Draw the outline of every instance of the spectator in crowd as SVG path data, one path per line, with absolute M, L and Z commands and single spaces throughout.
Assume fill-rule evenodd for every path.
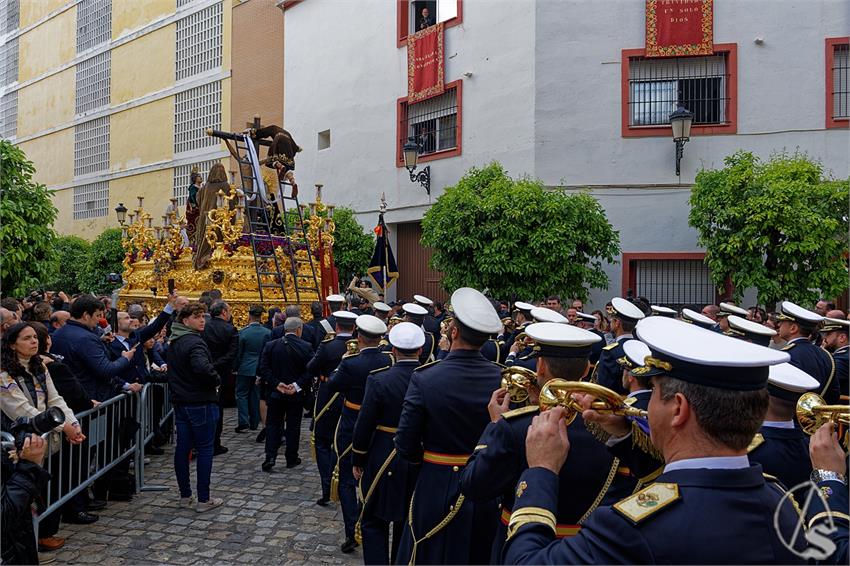
M 272 330 L 274 327 L 274 318 L 276 314 L 280 312 L 280 308 L 276 307 L 272 307 L 268 309 L 268 314 L 266 323 L 264 325 L 267 329 Z
M 49 326 L 52 310 L 50 304 L 44 301 L 42 301 L 35 304 L 32 309 L 32 316 L 31 320 L 42 323 L 45 327 Z
M 203 338 L 207 345 L 212 356 L 214 366 L 217 374 L 221 380 L 222 389 L 228 382 L 232 383 L 230 378 L 238 347 L 238 332 L 231 322 L 232 315 L 227 303 L 219 298 L 213 300 L 209 310 L 210 318 L 203 330 Z M 223 423 L 221 418 L 216 425 L 214 455 L 225 454 L 229 450 L 221 444 L 221 438 Z M 221 390 L 219 388 L 219 414 L 223 414 Z M 212 290 L 208 296 L 212 297 L 217 293 L 220 298 L 220 291 Z
M 827 316 L 828 311 L 835 310 L 836 307 L 834 303 L 823 298 L 816 302 L 815 310 L 819 315 L 823 316 Z
M 787 342 L 779 336 L 778 331 L 771 339 L 771 343 L 767 346 L 772 349 L 780 349 L 784 348 Z M 778 328 L 776 317 L 776 313 L 772 312 L 767 314 L 767 318 L 763 324 L 769 328 L 776 331 Z
M 69 442 L 76 444 L 82 443 L 85 437 L 72 411 L 58 393 L 47 370 L 38 353 L 39 345 L 36 331 L 30 324 L 21 322 L 13 326 L 4 334 L 0 351 L 0 361 L 4 370 L 0 375 L 0 408 L 5 416 L 13 422 L 22 417 L 29 418 L 36 416 L 51 407 L 58 407 L 65 414 L 65 421 L 55 429 L 52 440 L 54 449 L 58 450 L 61 440 L 59 433 L 64 433 Z M 60 515 L 56 512 L 40 521 L 39 546 L 44 551 L 56 550 L 64 545 L 64 539 L 57 537 Z M 51 461 L 51 469 L 59 469 L 59 461 L 58 457 Z
M 12 297 L 4 297 L 0 302 L 0 307 L 4 308 L 14 313 L 18 322 L 22 321 L 23 317 L 23 308 L 20 302 L 16 299 Z
M 424 7 L 421 11 L 421 17 L 420 17 L 418 29 L 423 30 L 431 26 L 435 25 L 435 22 L 433 16 L 431 16 L 428 8 Z
M 159 333 L 171 319 L 177 295 L 173 293 L 169 298 L 168 302 L 153 322 L 144 325 L 140 319 L 131 317 L 130 312 L 120 311 L 116 312 L 116 321 L 115 338 L 109 346 L 114 358 L 119 357 L 124 352 L 133 350 L 134 354 L 130 367 L 118 376 L 130 383 L 144 383 L 150 372 L 150 364 L 143 346 L 139 347 Z
M 302 334 L 302 339 L 309 341 L 311 344 L 313 351 L 317 350 L 322 338 L 321 339 L 323 333 L 320 327 L 320 322 L 323 316 L 323 309 L 320 301 L 313 301 L 310 306 L 311 320 L 304 324 L 304 330 Z M 311 340 L 307 340 L 307 336 L 311 336 Z
M 752 321 L 756 322 L 763 325 L 767 317 L 765 310 L 757 306 L 753 306 L 748 309 L 748 319 Z
M 168 372 L 172 403 L 174 407 L 177 441 L 174 456 L 175 473 L 179 487 L 181 507 L 194 507 L 198 513 L 217 507 L 223 503 L 223 499 L 210 497 L 210 480 L 212 468 L 216 428 L 221 416 L 219 411 L 217 389 L 222 383 L 213 362 L 212 354 L 202 335 L 206 325 L 205 307 L 199 302 L 189 304 L 179 311 L 177 319 L 172 326 L 172 333 L 167 356 Z M 193 497 L 190 481 L 190 455 L 193 448 L 197 453 L 197 503 Z
M 356 298 L 363 299 L 370 304 L 380 300 L 377 292 L 373 290 L 370 282 L 366 280 L 362 280 L 356 276 L 351 279 L 348 289 Z M 353 304 L 357 305 L 362 301 L 352 300 Z
M 584 306 L 584 305 L 581 299 L 573 299 L 571 303 L 571 307 L 576 309 L 579 312 L 583 312 Z
M 256 305 L 249 308 L 249 324 L 239 331 L 237 354 L 234 366 L 236 370 L 236 400 L 238 412 L 238 425 L 234 432 L 241 433 L 249 430 L 257 430 L 259 423 L 259 388 L 256 383 L 257 369 L 257 364 L 264 345 L 271 331 L 260 323 L 264 308 Z
M 10 327 L 18 322 L 16 314 L 8 309 L 4 308 L 0 308 L 0 335 L 6 331 Z
M 568 323 L 572 325 L 576 324 L 577 316 L 578 311 L 575 308 L 571 307 L 566 310 L 566 316 Z
M 719 306 L 713 304 L 709 305 L 705 305 L 702 309 L 700 313 L 716 322 L 718 321 L 718 314 L 720 310 Z
M 844 320 L 848 317 L 846 315 L 842 310 L 836 309 L 832 310 L 829 310 L 826 315 L 828 318 L 832 318 Z
M 561 301 L 560 297 L 556 295 L 548 296 L 543 306 L 547 308 L 560 312 L 561 308 Z
M 32 433 L 24 442 L 21 450 L 16 453 L 15 462 L 4 449 L 2 456 L 2 514 L 0 544 L 2 548 L 2 564 L 40 564 L 32 517 L 32 504 L 39 503 L 37 511 L 43 510 L 43 502 L 37 495 L 45 492 L 50 474 L 41 467 L 47 447 L 46 441 L 38 435 Z
M 62 327 L 67 323 L 70 318 L 70 312 L 63 310 L 59 310 L 53 312 L 49 319 L 49 324 L 46 325 L 49 333 L 53 334 L 52 333 Z

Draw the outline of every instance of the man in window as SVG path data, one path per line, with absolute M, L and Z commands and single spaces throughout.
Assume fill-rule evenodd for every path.
M 421 17 L 419 26 L 418 30 L 423 30 L 431 26 L 435 25 L 435 20 L 430 14 L 430 10 L 426 7 L 421 10 Z

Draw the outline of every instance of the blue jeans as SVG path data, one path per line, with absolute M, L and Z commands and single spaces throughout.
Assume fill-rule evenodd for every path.
M 174 457 L 174 467 L 181 497 L 186 498 L 192 496 L 192 491 L 190 483 L 190 455 L 193 448 L 197 451 L 197 501 L 202 502 L 208 501 L 210 496 L 210 480 L 212 468 L 214 439 L 217 423 L 220 417 L 219 409 L 216 404 L 206 404 L 204 405 L 175 405 L 174 410 L 177 439 Z
M 252 376 L 242 375 L 237 375 L 236 379 L 235 390 L 236 401 L 238 412 L 238 423 L 240 427 L 243 426 L 248 427 L 253 430 L 257 428 L 260 420 L 259 415 L 259 386 L 256 385 L 256 378 Z

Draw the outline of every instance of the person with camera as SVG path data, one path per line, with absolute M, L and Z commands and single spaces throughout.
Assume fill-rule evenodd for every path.
M 20 419 L 31 419 L 51 407 L 59 408 L 65 416 L 64 423 L 53 430 L 50 449 L 54 453 L 58 452 L 61 442 L 60 433 L 64 433 L 67 440 L 73 444 L 81 444 L 85 437 L 73 413 L 56 389 L 42 359 L 38 354 L 39 344 L 36 331 L 29 323 L 18 323 L 10 328 L 3 336 L 0 352 L 0 361 L 4 370 L 0 375 L 0 409 L 7 418 L 14 422 Z M 64 546 L 64 539 L 55 536 L 58 531 L 60 517 L 58 512 L 54 512 L 40 521 L 39 546 L 44 550 L 55 550 Z M 52 464 L 59 468 L 59 462 L 57 457 Z
M 50 474 L 41 467 L 47 446 L 46 441 L 36 434 L 32 434 L 24 440 L 21 450 L 2 451 L 2 516 L 0 541 L 2 564 L 40 564 L 33 525 L 31 506 L 34 501 L 40 502 L 40 494 L 45 491 Z

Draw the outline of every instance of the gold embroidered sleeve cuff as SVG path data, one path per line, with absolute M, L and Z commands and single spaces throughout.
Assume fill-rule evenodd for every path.
M 523 507 L 513 512 L 508 527 L 508 540 L 512 537 L 521 526 L 528 524 L 543 524 L 551 529 L 554 536 L 557 532 L 556 527 L 557 522 L 554 514 L 548 510 L 540 507 Z

